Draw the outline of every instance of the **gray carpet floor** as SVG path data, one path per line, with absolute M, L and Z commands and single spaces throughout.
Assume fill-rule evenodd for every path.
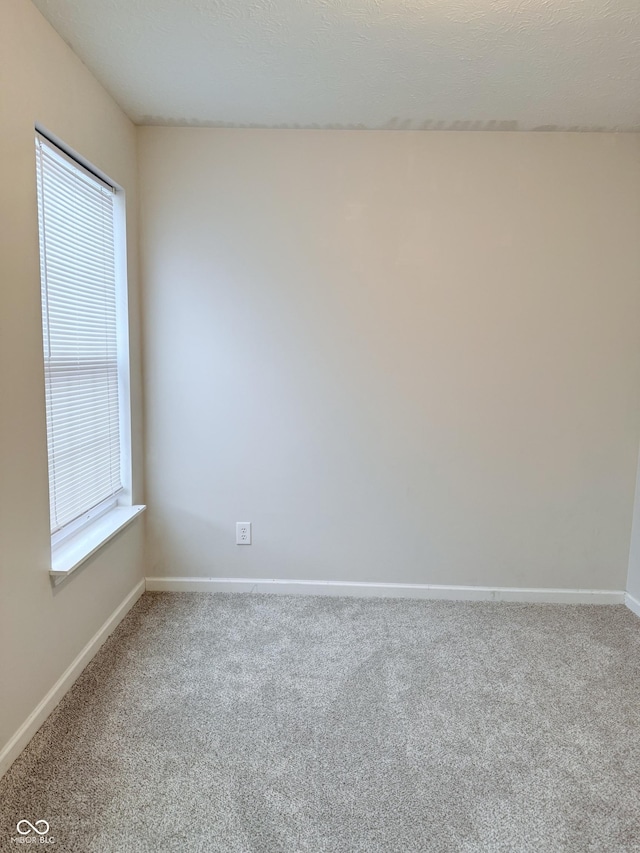
M 0 846 L 15 851 L 16 821 L 47 819 L 58 851 L 213 851 L 219 853 L 400 853 L 454 851 L 577 851 L 640 851 L 640 621 L 623 607 L 500 604 L 245 595 L 146 594 L 114 633 L 0 784 Z

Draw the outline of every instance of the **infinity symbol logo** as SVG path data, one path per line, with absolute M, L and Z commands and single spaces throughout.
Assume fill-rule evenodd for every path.
M 35 825 L 31 823 L 27 820 L 23 819 L 18 822 L 16 829 L 22 835 L 28 835 L 33 831 L 40 835 L 45 835 L 49 832 L 50 824 L 45 820 L 40 820 L 36 821 Z M 43 829 L 39 829 L 38 826 L 43 826 Z M 28 827 L 26 829 L 20 828 L 24 826 Z

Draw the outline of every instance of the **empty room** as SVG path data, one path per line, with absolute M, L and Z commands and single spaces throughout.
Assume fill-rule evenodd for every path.
M 78 853 L 202 850 L 217 853 L 597 853 L 640 851 L 640 8 L 633 0 L 1 0 L 0 22 L 0 851 L 28 845 Z

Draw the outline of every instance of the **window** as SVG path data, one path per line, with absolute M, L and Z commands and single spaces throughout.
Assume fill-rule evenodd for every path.
M 37 182 L 50 503 L 53 565 L 56 570 L 56 552 L 61 556 L 56 574 L 67 573 L 71 567 L 62 546 L 72 538 L 73 562 L 87 550 L 87 556 L 96 549 L 88 526 L 102 519 L 98 526 L 100 542 L 105 539 L 104 531 L 131 516 L 131 507 L 129 447 L 128 365 L 123 200 L 117 189 L 79 163 L 39 133 L 36 137 Z M 129 512 L 112 515 L 118 506 L 128 506 Z

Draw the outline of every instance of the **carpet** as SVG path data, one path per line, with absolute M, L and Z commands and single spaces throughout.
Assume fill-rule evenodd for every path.
M 46 820 L 57 851 L 124 853 L 131 851 L 213 851 L 219 853 L 436 853 L 448 851 L 550 851 L 640 851 L 640 621 L 623 606 L 569 606 L 252 595 L 145 593 L 0 783 L 0 849 L 18 850 L 18 822 Z

